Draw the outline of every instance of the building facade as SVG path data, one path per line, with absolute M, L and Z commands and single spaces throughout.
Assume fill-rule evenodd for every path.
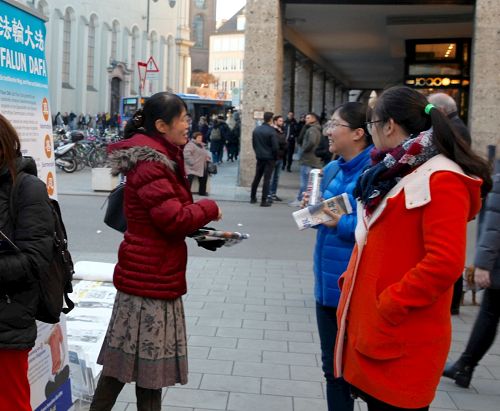
M 191 36 L 191 40 L 194 44 L 190 51 L 191 55 L 191 67 L 193 73 L 200 72 L 209 72 L 209 43 L 210 35 L 216 32 L 216 0 L 190 0 L 190 14 Z
M 72 111 L 76 113 L 118 112 L 121 96 L 148 95 L 161 90 L 185 91 L 190 82 L 191 65 L 190 60 L 190 50 L 191 46 L 189 20 L 189 0 L 164 1 L 152 0 L 109 0 L 105 2 L 94 0 L 82 2 L 63 0 L 24 0 L 24 4 L 36 9 L 47 18 L 47 42 L 46 55 L 49 72 L 49 80 L 52 112 Z M 152 56 L 160 69 L 156 79 L 147 80 L 141 89 L 137 61 L 145 62 Z
M 215 34 L 210 36 L 210 47 L 209 70 L 217 79 L 217 83 L 212 86 L 231 98 L 233 90 L 238 89 L 238 93 L 243 87 L 243 79 L 245 48 L 245 27 L 246 23 L 245 8 L 243 8 L 220 27 Z
M 462 113 L 470 128 L 474 148 L 482 156 L 491 155 L 500 148 L 498 134 L 500 119 L 498 115 L 498 98 L 500 91 L 500 78 L 497 67 L 500 61 L 498 22 L 500 18 L 500 2 L 488 0 L 408 0 L 403 2 L 395 0 L 332 1 L 322 0 L 268 0 L 264 8 L 260 0 L 247 0 L 246 7 L 247 25 L 245 59 L 245 86 L 243 91 L 242 126 L 240 165 L 240 185 L 249 185 L 253 177 L 256 162 L 251 143 L 252 132 L 258 121 L 258 115 L 265 110 L 281 113 L 292 109 L 297 115 L 309 111 L 332 113 L 334 107 L 348 100 L 351 94 L 360 101 L 368 101 L 373 94 L 393 85 L 406 84 L 417 89 L 448 92 L 457 99 Z M 424 79 L 411 74 L 421 74 L 424 68 L 426 75 Z M 461 89 L 453 95 L 451 88 L 456 87 Z M 461 52 L 452 52 L 460 44 Z

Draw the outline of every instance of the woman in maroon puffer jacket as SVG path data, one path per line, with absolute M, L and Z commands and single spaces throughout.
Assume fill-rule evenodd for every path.
M 156 411 L 161 409 L 161 387 L 187 383 L 187 348 L 184 313 L 181 296 L 186 293 L 186 279 L 187 249 L 184 237 L 211 222 L 222 217 L 216 202 L 205 199 L 194 203 L 185 173 L 182 146 L 187 143 L 188 127 L 185 103 L 176 95 L 169 93 L 157 93 L 146 102 L 143 109 L 137 112 L 125 129 L 125 140 L 110 146 L 110 158 L 113 174 L 123 173 L 127 179 L 124 204 L 127 221 L 127 230 L 119 249 L 118 260 L 114 274 L 114 285 L 118 290 L 107 334 L 98 359 L 103 368 L 90 410 L 95 411 L 111 410 L 124 384 L 135 380 L 138 410 Z

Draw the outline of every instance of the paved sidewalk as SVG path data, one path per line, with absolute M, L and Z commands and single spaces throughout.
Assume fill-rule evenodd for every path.
M 210 177 L 210 197 L 219 201 L 235 201 L 246 202 L 250 200 L 250 187 L 241 187 L 237 185 L 239 162 L 224 162 L 218 166 L 218 173 L 214 176 Z M 92 190 L 92 172 L 90 168 L 85 169 L 69 174 L 57 169 L 57 183 L 59 195 L 79 195 L 107 196 L 108 192 L 96 192 Z M 278 195 L 287 201 L 292 201 L 295 197 L 297 193 L 299 185 L 298 163 L 294 161 L 292 174 L 285 171 L 281 173 L 280 181 L 278 191 Z M 262 188 L 262 181 L 259 187 Z
M 164 390 L 163 411 L 196 411 L 221 410 L 244 411 L 326 411 L 325 388 L 322 377 L 319 341 L 316 328 L 311 265 L 310 261 L 205 258 L 191 258 L 188 267 L 189 290 L 185 302 L 189 349 L 189 384 Z M 470 389 L 461 389 L 448 380 L 442 379 L 432 410 L 456 410 L 497 411 L 500 403 L 500 344 L 498 341 L 479 366 Z M 453 343 L 451 357 L 455 358 L 462 350 L 478 307 L 464 306 L 460 316 L 453 318 Z M 113 410 L 136 410 L 134 385 L 127 385 Z M 363 402 L 356 402 L 356 411 L 367 410 Z
M 314 308 L 312 266 L 311 260 L 294 260 L 292 254 L 290 259 L 282 260 L 250 258 L 220 258 L 190 257 L 188 267 L 188 293 L 185 298 L 189 351 L 189 384 L 163 390 L 163 411 L 199 411 L 220 410 L 243 411 L 326 411 L 325 390 L 321 368 L 320 350 Z M 470 389 L 462 389 L 446 379 L 442 380 L 431 410 L 497 411 L 500 407 L 500 343 L 498 339 L 494 346 L 478 367 Z M 211 198 L 224 201 L 249 201 L 249 188 L 236 187 L 237 165 L 224 163 L 219 168 L 219 172 L 212 180 Z M 453 317 L 453 343 L 450 358 L 455 359 L 463 349 L 477 312 L 477 307 L 464 306 L 459 317 Z M 70 175 L 58 172 L 59 193 L 69 195 L 92 195 L 89 169 Z M 288 201 L 293 200 L 298 187 L 298 172 L 283 173 L 278 195 Z M 113 411 L 136 411 L 134 385 L 126 385 Z M 269 247 L 286 247 L 286 238 L 281 238 L 279 243 L 269 244 Z M 363 402 L 357 401 L 355 411 L 367 410 Z M 279 231 L 279 227 L 273 227 L 273 220 L 268 220 L 269 229 Z

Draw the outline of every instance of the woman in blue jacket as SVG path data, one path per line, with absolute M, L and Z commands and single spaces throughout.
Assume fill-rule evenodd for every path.
M 329 411 L 352 411 L 354 405 L 348 384 L 341 378 L 335 379 L 333 373 L 333 352 L 337 330 L 336 311 L 340 294 L 338 283 L 339 278 L 346 268 L 355 242 L 354 233 L 357 221 L 356 214 L 356 201 L 352 194 L 357 180 L 361 173 L 369 164 L 372 145 L 371 138 L 366 128 L 366 106 L 355 101 L 338 106 L 327 126 L 330 151 L 340 157 L 325 166 L 321 185 L 322 197 L 327 199 L 347 192 L 353 210 L 351 214 L 341 216 L 325 210 L 333 219 L 319 226 L 314 256 L 315 292 L 317 320 L 321 345 L 323 369 L 327 384 L 327 402 Z

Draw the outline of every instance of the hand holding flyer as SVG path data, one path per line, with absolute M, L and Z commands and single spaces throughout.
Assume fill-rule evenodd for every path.
M 211 228 L 206 227 L 198 230 L 194 233 L 188 236 L 197 241 L 198 245 L 204 248 L 206 248 L 212 251 L 222 246 L 230 247 L 241 242 L 241 241 L 250 237 L 250 235 L 244 233 L 223 231 L 219 230 L 215 230 Z
M 330 221 L 331 217 L 326 214 L 322 209 L 326 206 L 335 213 L 340 215 L 352 213 L 353 210 L 346 193 L 345 193 L 323 201 L 320 204 L 309 206 L 305 208 L 294 212 L 293 215 L 295 221 L 299 229 L 302 230 L 308 228 Z

